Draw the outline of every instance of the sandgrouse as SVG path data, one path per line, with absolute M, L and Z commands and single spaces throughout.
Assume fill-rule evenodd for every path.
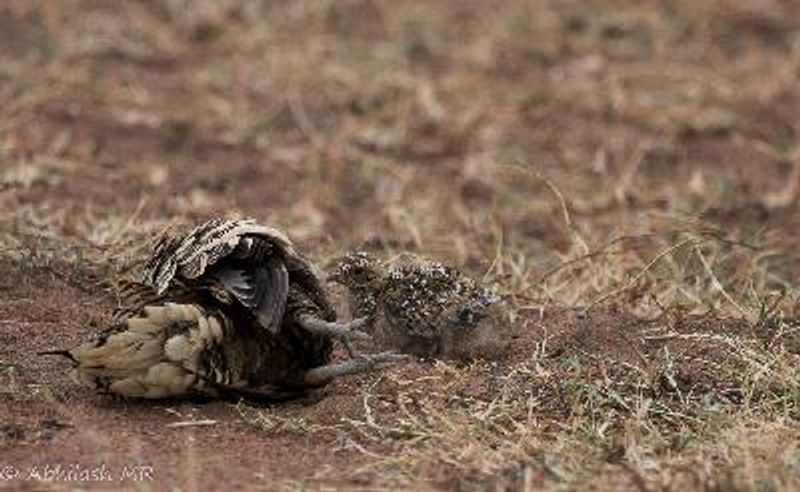
M 157 398 L 196 395 L 241 397 L 271 401 L 299 395 L 309 388 L 323 386 L 337 377 L 377 369 L 398 360 L 397 353 L 385 353 L 357 356 L 340 363 L 332 363 L 332 339 L 346 341 L 367 336 L 356 330 L 363 322 L 335 323 L 336 314 L 330 304 L 315 266 L 296 251 L 288 238 L 278 231 L 249 220 L 212 220 L 179 237 L 165 237 L 158 244 L 145 268 L 143 282 L 127 284 L 114 325 L 95 340 L 68 351 L 51 351 L 73 360 L 75 379 L 99 391 L 130 397 Z
M 499 296 L 453 268 L 431 260 L 415 259 L 390 267 L 366 252 L 354 251 L 336 260 L 329 280 L 344 285 L 348 292 L 348 299 L 353 316 L 367 318 L 367 326 L 377 343 L 381 346 L 424 357 L 473 358 L 502 350 L 503 343 L 501 334 L 504 330 L 506 313 Z

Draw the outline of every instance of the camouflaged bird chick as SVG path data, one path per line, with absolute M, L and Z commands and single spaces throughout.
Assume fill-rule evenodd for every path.
M 488 354 L 499 349 L 503 342 L 501 333 L 505 330 L 505 311 L 498 295 L 452 267 L 430 260 L 414 259 L 393 267 L 388 267 L 366 252 L 356 251 L 348 254 L 336 261 L 330 280 L 347 287 L 349 304 L 354 317 L 365 317 L 375 339 L 381 346 L 420 356 L 468 358 Z

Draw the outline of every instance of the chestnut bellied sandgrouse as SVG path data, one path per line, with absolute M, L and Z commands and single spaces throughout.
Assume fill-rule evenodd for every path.
M 317 268 L 299 253 L 283 233 L 250 220 L 210 220 L 181 237 L 166 236 L 160 240 L 145 267 L 142 281 L 129 283 L 122 293 L 121 307 L 115 315 L 116 323 L 95 340 L 68 351 L 51 351 L 72 359 L 76 380 L 99 391 L 130 397 L 159 398 L 192 395 L 241 397 L 271 401 L 299 395 L 306 389 L 325 385 L 337 377 L 381 368 L 398 360 L 400 355 L 388 352 L 356 356 L 339 363 L 332 363 L 333 339 L 344 341 L 369 337 L 357 330 L 364 322 L 336 323 L 336 314 L 328 300 Z
M 415 259 L 390 267 L 366 252 L 354 251 L 336 260 L 329 280 L 344 285 L 348 292 L 348 299 L 353 316 L 367 318 L 367 327 L 376 342 L 381 346 L 420 356 L 467 358 L 491 353 L 495 356 L 503 347 L 503 334 L 508 323 L 500 296 L 453 268 L 431 260 Z

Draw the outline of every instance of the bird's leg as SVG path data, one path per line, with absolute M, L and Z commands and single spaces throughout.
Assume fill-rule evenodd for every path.
M 309 332 L 329 337 L 340 340 L 344 345 L 351 357 L 354 357 L 354 353 L 350 343 L 353 340 L 368 340 L 372 338 L 365 332 L 358 330 L 367 324 L 366 318 L 360 318 L 346 323 L 338 322 L 330 322 L 311 316 L 301 316 L 298 320 L 300 325 Z
M 362 355 L 358 355 L 350 359 L 343 362 L 330 364 L 312 369 L 306 372 L 304 378 L 305 384 L 310 387 L 316 387 L 324 385 L 339 377 L 358 374 L 380 370 L 384 369 L 398 362 L 407 360 L 408 356 L 394 352 L 388 351 L 374 354 Z

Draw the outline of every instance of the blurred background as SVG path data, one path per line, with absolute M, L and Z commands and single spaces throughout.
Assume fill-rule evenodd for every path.
M 171 483 L 269 484 L 286 478 L 288 491 L 304 489 L 306 475 L 341 484 L 417 488 L 423 483 L 461 490 L 594 486 L 599 475 L 608 490 L 798 490 L 800 388 L 797 276 L 800 272 L 800 3 L 796 0 L 464 0 L 414 1 L 364 0 L 269 1 L 265 0 L 1 0 L 0 19 L 0 395 L 17 405 L 1 406 L 0 449 L 11 464 L 101 457 L 114 464 L 148 456 Z M 513 310 L 521 334 L 508 360 L 460 367 L 416 362 L 372 379 L 344 381 L 313 403 L 264 410 L 223 404 L 159 406 L 133 405 L 82 393 L 65 381 L 63 364 L 29 357 L 31 351 L 75 344 L 103 325 L 114 300 L 110 280 L 143 254 L 142 246 L 170 224 L 189 225 L 214 216 L 249 216 L 283 229 L 323 266 L 346 249 L 360 246 L 389 257 L 407 251 L 451 262 L 499 291 Z M 177 418 L 214 421 L 205 431 L 170 427 Z
M 546 304 L 584 305 L 638 277 L 662 303 L 733 308 L 714 288 L 703 262 L 731 281 L 729 292 L 746 311 L 759 304 L 753 293 L 766 288 L 787 288 L 797 270 L 798 133 L 800 125 L 800 3 L 791 0 L 638 2 L 544 0 L 405 2 L 366 0 L 276 2 L 260 0 L 153 0 L 136 2 L 7 0 L 0 4 L 0 181 L 5 219 L 47 224 L 60 234 L 74 233 L 98 243 L 119 239 L 119 224 L 193 220 L 215 215 L 247 215 L 281 226 L 315 254 L 325 257 L 350 246 L 417 251 L 449 260 L 501 284 L 506 293 Z M 667 260 L 650 264 L 662 252 Z M 634 302 L 635 309 L 657 309 Z

